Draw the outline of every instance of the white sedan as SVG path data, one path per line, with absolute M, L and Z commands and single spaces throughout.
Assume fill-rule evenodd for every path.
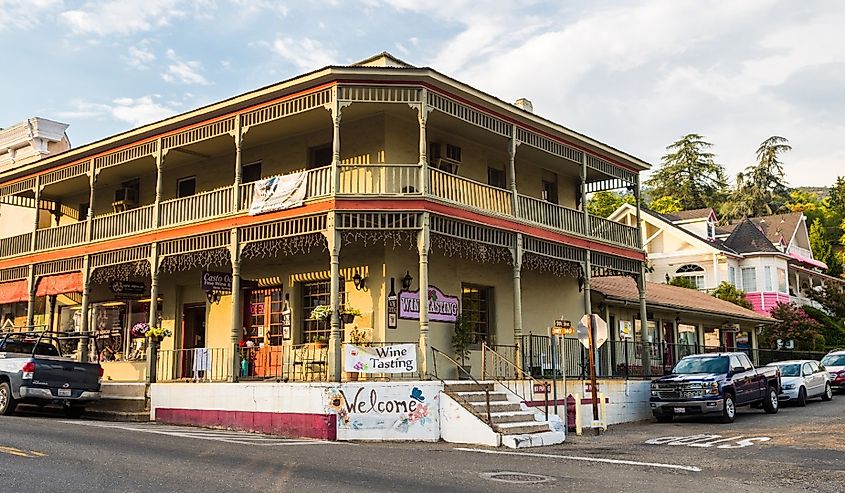
M 825 401 L 830 401 L 832 397 L 832 390 L 829 373 L 817 361 L 809 360 L 791 360 L 772 363 L 768 366 L 775 366 L 780 369 L 782 390 L 779 399 L 794 401 L 799 406 L 805 406 L 808 398 L 820 397 Z

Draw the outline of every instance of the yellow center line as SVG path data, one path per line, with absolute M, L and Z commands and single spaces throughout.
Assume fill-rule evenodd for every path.
M 44 457 L 47 455 L 44 453 L 35 451 L 31 451 L 27 452 L 14 447 L 0 445 L 0 453 L 4 453 L 10 455 L 29 458 L 36 457 Z

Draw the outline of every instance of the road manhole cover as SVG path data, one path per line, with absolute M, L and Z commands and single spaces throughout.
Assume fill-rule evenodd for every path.
M 484 479 L 495 481 L 510 483 L 533 484 L 549 482 L 553 481 L 555 479 L 548 476 L 528 473 L 505 471 L 501 471 L 497 472 L 493 472 L 481 473 L 480 476 Z

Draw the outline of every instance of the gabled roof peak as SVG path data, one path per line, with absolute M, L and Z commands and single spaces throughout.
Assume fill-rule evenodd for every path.
M 405 62 L 386 51 L 381 52 L 368 58 L 352 64 L 352 66 L 400 67 L 405 68 L 413 68 L 413 66 Z

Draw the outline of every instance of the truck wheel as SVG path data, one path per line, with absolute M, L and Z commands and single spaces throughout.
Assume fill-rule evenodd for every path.
M 779 406 L 778 394 L 775 388 L 770 386 L 768 387 L 766 397 L 764 398 L 763 405 L 764 411 L 768 414 L 777 414 Z
M 671 414 L 658 414 L 660 415 L 656 415 L 657 422 L 662 423 L 669 423 L 673 421 L 673 415 Z
M 13 414 L 17 404 L 16 400 L 13 398 L 11 388 L 8 382 L 0 382 L 0 415 L 11 415 Z
M 722 423 L 733 423 L 735 419 L 736 413 L 736 408 L 734 398 L 732 394 L 726 394 L 724 401 L 724 405 L 721 419 Z
M 805 407 L 807 403 L 807 397 L 806 390 L 803 386 L 799 390 L 798 396 L 796 402 L 798 407 Z
M 832 389 L 830 385 L 830 383 L 826 383 L 825 388 L 825 390 L 821 397 L 823 401 L 831 401 L 833 397 Z

